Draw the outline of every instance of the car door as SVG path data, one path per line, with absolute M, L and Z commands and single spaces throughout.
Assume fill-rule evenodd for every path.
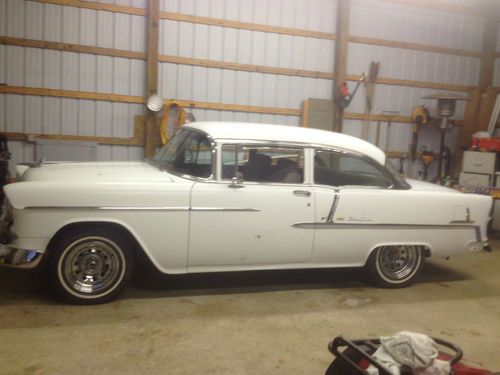
M 310 260 L 313 241 L 313 232 L 294 227 L 296 223 L 314 220 L 314 193 L 312 188 L 304 183 L 304 149 L 290 147 L 244 146 L 233 144 L 226 144 L 219 148 L 219 178 L 217 182 L 198 182 L 192 188 L 188 267 L 192 270 L 205 267 L 216 269 L 224 267 L 235 268 L 264 268 L 270 266 L 304 263 Z
M 379 226 L 383 223 L 393 223 L 401 210 L 407 209 L 411 202 L 403 197 L 408 197 L 404 190 L 392 190 L 393 182 L 389 175 L 385 173 L 383 168 L 362 157 L 345 152 L 329 150 L 316 150 L 314 158 L 314 174 L 313 179 L 316 199 L 315 238 L 315 243 L 312 261 L 329 265 L 348 266 L 358 266 L 365 261 L 368 252 L 376 241 L 387 240 L 392 233 Z

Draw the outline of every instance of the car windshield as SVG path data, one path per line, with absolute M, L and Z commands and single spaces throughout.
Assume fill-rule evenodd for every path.
M 412 187 L 406 182 L 406 181 L 404 177 L 397 169 L 389 158 L 386 158 L 386 162 L 385 165 L 386 169 L 397 182 L 399 188 L 402 189 L 408 189 Z
M 161 168 L 173 173 L 203 178 L 207 178 L 211 176 L 212 172 L 212 156 L 213 154 L 210 140 L 203 134 L 193 131 L 185 130 L 181 130 L 173 137 L 169 141 L 153 158 L 153 162 Z

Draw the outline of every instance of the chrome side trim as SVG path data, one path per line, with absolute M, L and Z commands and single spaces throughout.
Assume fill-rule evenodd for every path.
M 329 213 L 327 217 L 327 223 L 333 223 L 333 218 L 338 205 L 340 196 L 339 194 L 339 190 L 335 188 L 334 195 L 335 193 L 334 198 Z
M 120 211 L 127 210 L 150 211 L 189 211 L 189 207 L 178 207 L 156 206 L 28 206 L 23 209 L 30 210 L 122 210 Z
M 30 250 L 20 249 L 8 244 L 0 244 L 0 265 L 5 266 L 11 267 L 22 268 L 27 269 L 36 267 L 40 262 L 42 258 L 42 253 L 34 250 Z
M 368 229 L 394 228 L 401 229 L 470 229 L 478 232 L 479 228 L 478 226 L 470 225 L 461 225 L 457 224 L 449 225 L 443 225 L 435 224 L 437 225 L 421 224 L 365 224 L 349 223 L 317 222 L 306 222 L 302 223 L 296 223 L 291 226 L 296 228 L 313 229 L 348 229 L 364 227 Z
M 215 212 L 213 211 L 220 212 L 260 212 L 261 210 L 253 208 L 234 208 L 214 207 L 195 207 L 191 208 L 191 211 L 204 212 Z
M 36 207 L 26 207 L 25 210 L 105 210 L 128 211 L 126 210 L 135 211 L 169 211 L 173 212 L 194 211 L 212 211 L 235 212 L 258 212 L 262 210 L 253 208 L 235 207 L 236 208 L 216 207 L 192 207 L 194 208 L 185 207 L 143 206 L 97 206 L 93 207 L 91 206 L 69 206 L 65 207 L 61 206 L 40 206 Z

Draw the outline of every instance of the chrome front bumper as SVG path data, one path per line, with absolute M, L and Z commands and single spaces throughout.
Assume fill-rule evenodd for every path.
M 40 262 L 42 258 L 42 253 L 32 250 L 19 249 L 10 244 L 0 244 L 0 265 L 3 266 L 13 267 L 26 269 L 35 268 Z

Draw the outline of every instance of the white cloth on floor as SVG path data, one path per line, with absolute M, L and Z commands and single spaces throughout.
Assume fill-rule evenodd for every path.
M 373 358 L 385 367 L 392 375 L 400 375 L 400 367 L 404 365 L 412 369 L 414 375 L 449 375 L 450 371 L 450 366 L 448 362 L 437 359 L 438 352 L 436 344 L 429 336 L 421 334 L 404 331 L 393 336 L 387 337 L 381 337 L 381 347 L 373 354 Z M 367 370 L 370 375 L 379 375 L 378 369 L 371 364 Z

